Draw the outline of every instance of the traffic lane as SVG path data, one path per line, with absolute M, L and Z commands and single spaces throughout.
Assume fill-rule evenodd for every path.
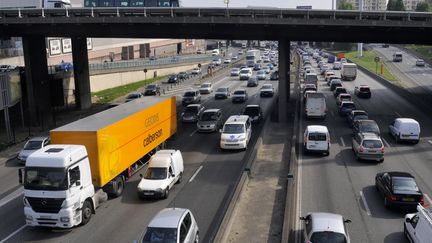
M 129 235 L 131 242 L 143 230 L 141 222 L 149 222 L 154 213 L 167 206 L 167 200 L 162 200 L 162 204 L 159 200 L 149 202 L 140 200 L 136 197 L 136 187 L 140 179 L 136 174 L 127 182 L 127 186 L 122 197 L 106 202 L 93 218 L 88 225 L 71 230 L 67 230 L 71 234 L 65 234 L 59 235 L 57 230 L 49 230 L 45 229 L 41 232 L 32 228 L 26 228 L 9 241 L 14 242 L 15 240 L 22 241 L 29 241 L 33 240 L 46 242 L 51 240 L 56 241 L 60 240 L 77 242 L 89 240 L 89 234 L 91 241 L 102 241 L 123 242 Z M 185 168 L 184 179 L 190 178 L 198 166 L 200 162 L 204 161 L 205 153 L 197 151 L 191 155 L 186 151 L 199 147 L 197 144 L 203 144 L 198 140 L 192 140 L 188 139 L 189 143 L 178 143 L 178 141 L 174 141 L 168 146 L 185 152 L 183 155 L 185 159 Z M 170 198 L 174 197 L 181 188 L 181 184 L 174 187 L 170 194 Z M 120 226 L 116 223 L 107 224 L 110 220 L 116 222 L 128 222 L 127 228 Z M 232 106 L 237 110 L 233 113 L 238 113 L 238 109 L 242 107 Z M 188 133 L 182 133 L 180 137 L 187 137 Z M 139 218 L 136 225 L 135 223 L 134 216 Z M 142 204 L 146 205 L 144 209 L 139 208 Z M 117 232 L 119 231 L 123 233 L 110 234 L 110 232 Z M 22 204 L 20 204 L 20 212 L 22 215 Z M 195 156 L 198 154 L 203 154 L 200 156 Z M 96 226 L 98 230 L 93 230 Z M 140 212 L 137 216 L 136 212 Z M 205 145 L 204 148 L 209 148 Z
M 215 230 L 218 222 L 222 216 L 222 210 L 225 202 L 235 186 L 238 178 L 246 161 L 245 154 L 251 153 L 254 145 L 264 123 L 253 125 L 253 132 L 251 141 L 246 152 L 242 151 L 225 151 L 221 152 L 219 143 L 220 135 L 214 134 L 216 142 L 209 143 L 203 143 L 204 146 L 210 148 L 209 154 L 202 166 L 202 168 L 192 182 L 190 187 L 183 188 L 182 193 L 177 195 L 176 200 L 172 202 L 172 206 L 185 207 L 190 208 L 195 215 L 200 228 L 200 233 L 204 242 L 209 242 L 211 237 Z M 272 98 L 263 98 L 255 97 L 246 102 L 249 104 L 260 104 L 265 113 L 269 113 L 273 100 Z M 207 134 L 197 134 L 198 137 L 204 137 L 200 140 L 214 141 L 207 138 Z M 236 105 L 232 105 L 233 108 L 239 107 Z
M 25 218 L 23 210 L 23 196 L 19 196 L 14 199 L 8 203 L 3 205 L 0 208 L 0 241 L 6 237 L 12 232 L 16 231 L 18 229 L 23 226 L 23 221 L 24 223 Z
M 0 166 L 0 200 L 2 199 L 11 193 L 12 193 L 20 187 L 18 179 L 18 172 L 19 168 L 22 168 L 23 166 L 16 157 L 14 158 L 9 160 L 4 164 Z
M 385 217 L 383 218 L 393 217 L 393 223 L 386 220 L 383 222 L 373 222 L 377 235 L 373 237 L 380 240 L 385 238 L 389 235 L 380 235 L 380 233 L 391 232 L 391 238 L 394 239 L 398 236 L 401 224 L 401 217 L 403 221 L 404 214 L 390 212 L 390 215 L 386 213 L 382 214 L 383 208 L 382 198 L 374 191 L 374 177 L 377 172 L 393 170 L 405 171 L 409 171 L 414 174 L 418 171 L 425 172 L 426 175 L 430 175 L 430 169 L 415 167 L 415 163 L 409 161 L 415 161 L 420 164 L 421 167 L 426 165 L 420 161 L 425 161 L 421 158 L 430 158 L 431 154 L 429 154 L 430 148 L 423 147 L 426 145 L 430 147 L 430 144 L 422 143 L 413 149 L 412 146 L 401 145 L 394 148 L 386 148 L 386 161 L 390 161 L 390 164 L 386 163 L 380 164 L 364 162 L 357 162 L 354 157 L 353 153 L 346 150 L 348 161 L 352 161 L 349 166 L 365 166 L 355 170 L 364 177 L 369 178 L 369 181 L 360 181 L 356 187 L 361 188 L 363 184 L 370 184 L 362 189 L 366 202 L 371 200 L 371 205 L 369 205 L 372 217 Z M 390 111 L 394 109 L 389 105 L 379 101 L 374 103 L 374 105 L 368 109 L 364 109 L 370 113 L 368 114 Z M 375 95 L 373 98 L 364 100 L 362 99 L 358 100 L 357 104 L 361 106 L 361 103 L 368 102 L 374 99 Z M 376 120 L 381 127 L 383 124 L 380 120 L 371 115 L 371 118 Z M 420 188 L 425 186 L 426 182 L 418 181 Z M 414 155 L 416 157 L 409 160 L 403 157 Z M 338 132 L 343 132 L 339 125 L 337 131 Z M 351 140 L 350 135 L 348 135 L 344 138 Z M 398 103 L 392 102 L 393 106 L 398 106 Z M 376 165 L 376 166 L 369 167 L 368 165 Z M 343 135 L 339 138 L 344 139 Z M 349 140 L 349 146 L 352 144 Z M 380 107 L 376 105 L 380 103 Z M 397 162 L 394 160 L 400 160 Z

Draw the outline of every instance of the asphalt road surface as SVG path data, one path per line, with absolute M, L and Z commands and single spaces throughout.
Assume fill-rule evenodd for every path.
M 302 113 L 298 143 L 301 148 L 303 132 L 307 125 L 326 125 L 331 133 L 331 148 L 329 156 L 311 155 L 303 155 L 302 148 L 300 150 L 298 171 L 300 180 L 299 191 L 300 195 L 297 202 L 298 216 L 302 216 L 310 212 L 330 212 L 340 214 L 353 221 L 346 226 L 352 242 L 372 243 L 379 242 L 396 242 L 401 243 L 409 241 L 403 236 L 403 223 L 405 212 L 385 208 L 383 204 L 383 197 L 379 195 L 374 185 L 374 180 L 376 173 L 386 171 L 405 171 L 414 175 L 421 190 L 427 195 L 425 201 L 430 203 L 430 197 L 432 193 L 432 140 L 432 129 L 430 121 L 430 115 L 414 106 L 408 101 L 399 96 L 362 72 L 359 72 L 356 81 L 344 81 L 343 85 L 352 95 L 357 108 L 368 112 L 370 118 L 376 121 L 380 128 L 385 148 L 385 161 L 381 163 L 366 161 L 357 161 L 351 149 L 352 130 L 348 126 L 345 118 L 339 116 L 333 95 L 325 81 L 319 81 L 319 91 L 325 93 L 328 111 L 326 120 L 305 120 Z M 415 118 L 421 124 L 421 140 L 417 145 L 405 144 L 397 144 L 393 138 L 388 135 L 388 125 L 397 117 Z M 372 91 L 372 99 L 361 99 L 354 96 L 354 87 L 360 84 L 366 84 L 370 86 Z M 300 238 L 301 223 L 299 220 L 297 225 L 299 240 Z
M 233 189 L 245 162 L 245 156 L 252 151 L 220 151 L 219 146 L 220 133 L 204 134 L 198 133 L 195 124 L 184 124 L 178 121 L 178 135 L 176 139 L 169 141 L 168 148 L 180 149 L 184 157 L 185 169 L 183 181 L 172 189 L 167 200 L 142 200 L 137 197 L 137 185 L 140 179 L 138 174 L 134 175 L 127 183 L 125 190 L 122 196 L 104 203 L 98 210 L 87 225 L 68 230 L 58 229 L 26 227 L 23 211 L 22 195 L 8 201 L 5 197 L 19 189 L 17 171 L 19 166 L 15 161 L 0 169 L 0 196 L 0 238 L 0 242 L 18 242 L 131 242 L 139 237 L 153 216 L 160 210 L 166 207 L 185 207 L 191 209 L 197 220 L 200 231 L 200 237 L 203 242 L 209 242 L 211 234 L 216 230 L 217 222 L 222 216 L 221 210 L 229 195 Z M 202 104 L 208 108 L 222 108 L 225 119 L 234 114 L 239 114 L 246 104 L 260 104 L 263 108 L 265 116 L 269 111 L 274 98 L 259 98 L 259 90 L 262 84 L 271 82 L 277 89 L 277 81 L 260 81 L 258 87 L 246 88 L 250 99 L 244 104 L 232 104 L 231 99 L 221 100 L 215 100 L 213 94 L 203 96 Z M 213 80 L 214 88 L 223 87 L 230 87 L 231 92 L 237 88 L 245 88 L 247 81 L 240 81 L 236 78 L 228 76 L 229 69 L 225 70 Z M 177 91 L 165 95 L 181 95 L 184 91 L 183 86 L 195 89 L 194 80 L 183 82 Z M 253 126 L 253 137 L 248 148 L 253 148 L 263 124 Z M 178 113 L 182 112 L 183 107 L 179 106 Z

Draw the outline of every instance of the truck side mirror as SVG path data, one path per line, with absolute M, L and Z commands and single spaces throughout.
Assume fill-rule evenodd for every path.
M 24 169 L 22 168 L 21 167 L 18 171 L 19 180 L 19 184 L 23 184 L 23 177 Z
M 345 218 L 344 223 L 350 223 L 353 222 L 349 219 L 346 219 Z
M 143 178 L 143 175 L 141 174 L 139 174 L 140 178 Z

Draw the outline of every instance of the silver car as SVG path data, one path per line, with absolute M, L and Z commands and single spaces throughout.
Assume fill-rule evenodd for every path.
M 373 133 L 358 133 L 353 136 L 352 142 L 352 149 L 358 161 L 362 159 L 368 160 L 375 160 L 379 162 L 384 162 L 384 145 L 380 137 Z
M 219 130 L 223 125 L 223 118 L 221 109 L 207 109 L 201 114 L 197 123 L 197 127 L 199 132 L 214 132 Z
M 32 138 L 25 143 L 24 147 L 20 152 L 17 157 L 20 162 L 20 163 L 24 164 L 29 155 L 42 148 L 50 144 L 50 137 L 46 136 L 42 137 L 36 137 Z
M 346 224 L 352 221 L 348 219 L 344 219 L 341 215 L 337 214 L 321 212 L 314 212 L 308 214 L 304 217 L 299 217 L 303 222 L 303 235 L 306 242 L 317 242 L 346 243 L 350 243 L 350 238 L 348 233 L 346 229 Z
M 199 229 L 196 221 L 192 213 L 189 209 L 179 208 L 165 208 L 158 212 L 152 219 L 144 232 L 138 241 L 134 241 L 134 243 L 158 243 L 162 242 L 189 243 L 199 243 Z

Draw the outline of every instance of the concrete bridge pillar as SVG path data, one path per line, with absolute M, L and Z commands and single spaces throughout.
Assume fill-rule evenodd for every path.
M 52 107 L 51 102 L 50 88 L 48 76 L 46 41 L 44 36 L 23 36 L 23 46 L 25 67 L 26 79 L 26 86 L 28 105 L 28 111 L 30 126 L 39 126 L 43 129 L 51 126 L 54 124 Z
M 87 47 L 87 37 L 72 37 L 72 49 L 74 72 L 75 95 L 76 105 L 77 109 L 87 109 L 91 107 L 90 77 L 89 76 L 88 54 Z
M 287 122 L 288 120 L 288 107 L 287 105 L 289 101 L 290 89 L 290 41 L 285 39 L 281 39 L 283 40 L 279 40 L 278 47 L 279 45 L 279 62 L 278 66 L 279 74 L 279 84 L 278 113 L 278 119 L 280 123 Z

